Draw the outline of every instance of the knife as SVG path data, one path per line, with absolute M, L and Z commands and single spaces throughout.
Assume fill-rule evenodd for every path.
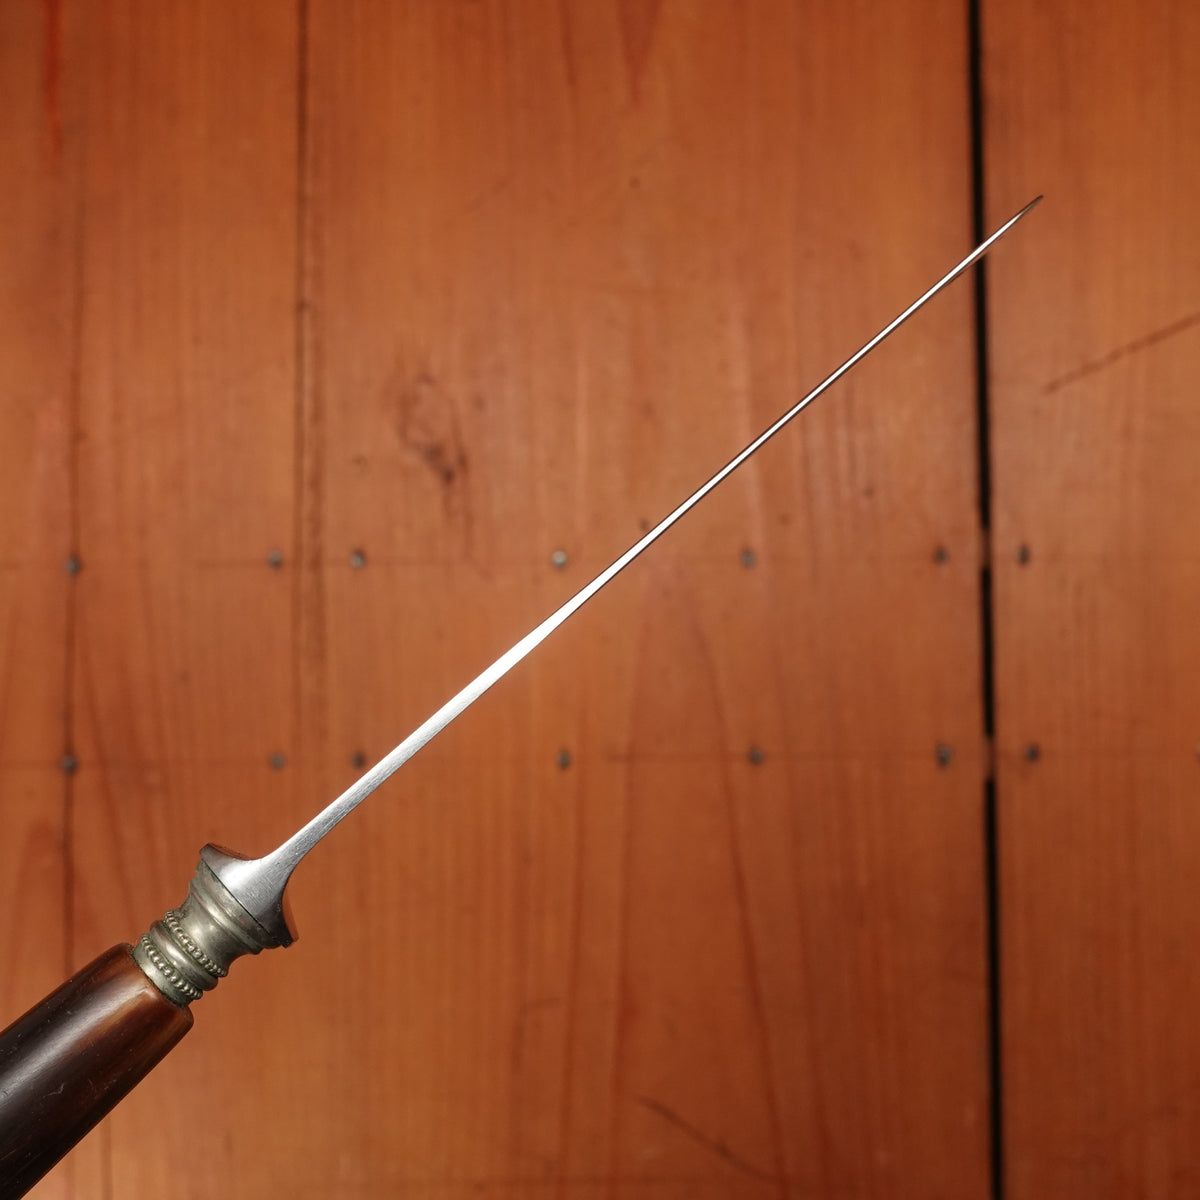
M 94 960 L 0 1034 L 0 1200 L 22 1196 L 177 1044 L 194 1022 L 190 1005 L 217 984 L 237 957 L 291 944 L 297 937 L 284 892 L 293 871 L 309 851 L 392 774 L 506 674 L 795 417 L 982 256 L 1042 199 L 1038 196 L 1009 219 L 590 582 L 471 681 L 312 820 L 268 854 L 252 859 L 211 844 L 205 846 L 183 902 L 154 923 L 135 946 L 120 944 Z

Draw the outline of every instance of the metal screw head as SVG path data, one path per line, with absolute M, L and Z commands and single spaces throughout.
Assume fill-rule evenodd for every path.
M 365 767 L 367 763 L 366 755 L 363 751 L 359 750 L 353 753 L 350 760 L 351 766 L 356 769 L 361 769 Z
M 557 549 L 552 553 L 550 561 L 555 568 L 561 570 L 566 566 L 569 560 L 567 552 L 562 549 Z
M 356 570 L 365 568 L 366 563 L 366 556 L 364 551 L 360 549 L 354 549 L 349 556 L 349 564 L 351 568 Z
M 946 743 L 938 743 L 935 749 L 936 760 L 939 766 L 944 768 L 952 762 L 954 752 L 953 747 Z
M 763 749 L 757 745 L 752 745 L 747 752 L 747 759 L 752 765 L 761 765 L 765 760 L 766 755 Z
M 1016 560 L 1019 565 L 1027 565 L 1032 559 L 1031 549 L 1026 543 L 1021 543 L 1018 548 L 1016 554 Z
M 79 556 L 72 554 L 64 561 L 64 568 L 68 575 L 75 576 L 82 570 L 82 563 Z
M 560 770 L 565 770 L 569 768 L 573 760 L 570 751 L 564 748 L 558 751 L 556 758 L 556 764 Z
M 286 766 L 287 760 L 285 755 L 281 752 L 277 752 L 272 753 L 269 759 L 269 764 L 273 770 L 281 770 Z
M 943 545 L 938 545 L 935 549 L 933 555 L 933 561 L 937 564 L 941 565 L 949 561 L 949 550 Z
M 278 549 L 273 549 L 268 552 L 266 560 L 269 567 L 277 570 L 281 568 L 284 562 L 284 558 L 282 552 Z
M 75 756 L 70 753 L 65 753 L 60 760 L 60 769 L 66 774 L 72 774 L 77 770 L 78 762 Z
M 1035 742 L 1031 742 L 1025 747 L 1024 754 L 1025 759 L 1030 762 L 1037 762 L 1041 756 L 1041 748 L 1039 744 Z
M 757 559 L 755 551 L 751 547 L 746 547 L 741 551 L 740 558 L 741 564 L 747 568 L 752 568 L 756 565 Z

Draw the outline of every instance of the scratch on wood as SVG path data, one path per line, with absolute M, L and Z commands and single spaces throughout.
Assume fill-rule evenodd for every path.
M 1089 362 L 1067 373 L 1052 380 L 1043 387 L 1043 394 L 1052 394 L 1097 372 L 1107 368 L 1124 358 L 1152 347 L 1179 334 L 1200 323 L 1200 310 L 1189 314 L 1172 323 L 1144 336 L 1116 348 L 1101 358 Z
M 722 790 L 724 798 L 740 937 L 751 1001 L 759 1034 L 759 1047 L 772 1140 L 772 1149 L 779 1172 L 786 1172 L 782 1125 L 772 1072 L 769 1026 L 759 970 L 747 889 L 742 846 L 736 815 L 732 784 L 726 776 Z M 713 686 L 718 687 L 714 671 Z
M 637 1102 L 662 1118 L 692 1139 L 746 1175 L 770 1183 L 780 1183 L 779 1177 L 765 1171 L 744 1159 L 731 1150 L 719 1139 L 713 1138 L 680 1116 L 666 1105 L 651 1097 L 639 1096 Z

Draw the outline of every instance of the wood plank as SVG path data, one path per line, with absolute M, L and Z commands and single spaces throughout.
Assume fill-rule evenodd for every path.
M 1198 988 L 1190 949 L 1199 933 L 1193 896 L 1197 869 L 1196 762 L 1160 753 L 1055 754 L 1051 749 L 1036 765 L 1017 760 L 1007 766 L 1006 863 L 1003 893 L 1005 924 L 1005 1026 L 1009 1179 L 1016 1195 L 1086 1196 L 1186 1192 L 1196 1177 L 1194 1074 L 1200 1043 L 1189 1017 Z
M 73 682 L 79 756 L 73 836 L 76 875 L 71 956 L 78 964 L 117 941 L 134 941 L 165 908 L 181 902 L 201 845 L 210 840 L 264 850 L 291 826 L 296 761 L 293 694 L 296 141 L 298 38 L 293 4 L 71 5 L 65 12 L 67 138 L 83 161 L 81 396 L 79 633 Z M 234 1144 L 233 1131 L 251 1127 L 262 1099 L 237 1064 L 256 1074 L 267 1013 L 287 1006 L 269 965 L 238 1009 L 215 997 L 198 1006 L 198 1027 L 78 1151 L 94 1158 L 92 1192 L 113 1195 L 176 1195 L 185 1177 L 190 1195 L 224 1194 L 247 1150 Z M 284 769 L 271 769 L 274 753 L 285 755 Z
M 981 746 L 970 295 L 960 291 L 684 525 L 664 548 L 415 761 L 296 875 L 294 900 L 321 961 L 295 980 L 309 1038 L 300 1051 L 326 1099 L 319 1113 L 282 1097 L 303 1143 L 277 1142 L 290 1194 L 697 1194 L 984 1195 L 987 1169 Z M 969 236 L 964 26 L 958 8 L 804 14 L 789 5 L 313 5 L 308 43 L 303 717 L 317 805 L 339 785 L 355 747 L 374 758 L 599 567 L 943 270 Z M 910 66 L 934 43 L 961 71 L 915 77 Z M 957 751 L 949 770 L 936 767 L 938 741 Z
M 0 355 L 4 378 L 0 414 L 0 913 L 0 1026 L 6 1025 L 62 981 L 66 960 L 68 878 L 65 857 L 70 784 L 59 765 L 69 737 L 66 697 L 71 582 L 64 568 L 71 549 L 70 473 L 75 243 L 72 174 L 62 146 L 58 28 L 41 4 L 15 3 L 0 7 L 0 155 L 6 183 L 0 190 Z M 39 1194 L 48 1200 L 69 1195 L 81 1172 L 68 1163 L 45 1179 Z
M 1200 1000 L 1191 888 L 1200 648 L 1194 617 L 1200 597 L 1196 559 L 1200 482 L 1195 470 L 1200 434 L 1193 397 L 1200 356 L 1200 242 L 1193 217 L 1200 203 L 1200 164 L 1190 149 L 1200 131 L 1200 17 L 1187 5 L 1163 2 L 1083 12 L 1031 4 L 984 5 L 988 202 L 995 215 L 1029 192 L 1048 195 L 1035 223 L 989 266 L 995 468 L 996 642 L 1008 1190 L 1011 1197 L 1183 1194 L 1195 1188 L 1200 1048 L 1180 1017 Z

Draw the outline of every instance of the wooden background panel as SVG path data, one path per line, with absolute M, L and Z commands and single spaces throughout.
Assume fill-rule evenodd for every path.
M 293 897 L 320 966 L 294 970 L 306 1030 L 303 1058 L 331 1099 L 285 1166 L 289 1190 L 366 1196 L 380 1185 L 431 1194 L 690 1194 L 713 1184 L 754 1194 L 809 1188 L 850 1195 L 982 1191 L 986 1173 L 986 1039 L 970 294 L 956 294 L 739 480 L 405 770 L 296 876 Z M 964 26 L 913 7 L 884 29 L 848 13 L 812 21 L 793 6 L 380 6 L 312 5 L 305 76 L 303 716 L 312 806 L 334 793 L 356 748 L 375 757 L 589 576 L 916 293 L 968 238 L 965 76 L 926 76 L 918 64 L 931 38 L 965 64 Z M 757 827 L 762 797 L 746 777 L 750 744 L 765 746 L 780 853 Z M 905 110 L 862 157 L 864 112 Z M 810 821 L 847 873 L 804 847 Z M 844 51 L 852 74 L 805 70 Z M 359 980 L 353 1026 L 345 1024 L 346 980 Z M 937 742 L 955 746 L 953 769 L 938 773 Z M 811 952 L 798 974 L 774 965 Z
M 377 756 L 888 319 L 966 247 L 970 224 L 965 22 L 958 5 L 812 11 L 790 5 L 430 3 L 63 7 L 64 153 L 82 178 L 79 507 L 83 557 L 72 694 L 78 735 L 72 961 L 138 932 L 181 895 L 200 843 L 212 838 L 251 852 L 267 848 L 353 779 L 356 755 Z M 370 1196 L 394 1189 L 429 1195 L 983 1195 L 987 1168 L 986 1004 L 971 300 L 958 288 L 697 514 L 660 551 L 416 761 L 299 872 L 292 890 L 303 943 L 245 965 L 197 1010 L 199 1027 L 80 1153 L 80 1180 L 115 1194 Z
M 1081 1196 L 1188 1195 L 1197 1185 L 1195 1073 L 1200 1046 L 1194 1022 L 1195 968 L 1191 949 L 1200 933 L 1194 896 L 1199 842 L 1194 761 L 1184 756 L 1119 754 L 1063 755 L 1048 751 L 1042 761 L 1007 763 L 1004 907 L 1008 1161 L 1013 1194 Z
M 61 132 L 46 96 L 48 61 L 28 50 L 53 36 L 40 13 L 29 6 L 11 6 L 2 13 L 0 32 L 0 152 L 24 186 L 5 189 L 0 197 L 0 222 L 22 235 L 0 239 L 0 350 L 4 364 L 4 402 L 0 406 L 0 473 L 5 497 L 0 507 L 0 765 L 33 770 L 56 766 L 66 747 L 65 685 L 68 667 L 70 577 L 66 565 L 72 551 L 70 430 L 74 371 L 70 348 L 75 292 L 72 265 L 75 227 L 70 182 L 61 157 Z M 60 779 L 52 787 L 60 806 L 65 785 Z M 55 969 L 61 967 L 61 947 L 52 953 Z
M 1200 1112 L 1195 1085 L 1200 1050 L 1182 1018 L 1200 999 L 1200 975 L 1194 967 L 1194 864 L 1199 641 L 1194 617 L 1200 598 L 1195 549 L 1200 522 L 1196 380 L 1200 371 L 1200 247 L 1193 216 L 1200 205 L 1200 166 L 1191 150 L 1200 132 L 1200 27 L 1192 5 L 1156 3 L 1085 12 L 1066 6 L 984 5 L 987 173 L 994 193 L 1021 185 L 1048 195 L 1027 235 L 989 265 L 995 507 L 996 646 L 1006 1158 L 1013 1197 L 1179 1195 L 1194 1191 Z
M 79 759 L 70 829 L 73 877 L 69 959 L 77 967 L 113 942 L 134 941 L 163 908 L 181 902 L 200 846 L 211 838 L 262 846 L 277 830 L 274 820 L 255 826 L 254 815 L 292 812 L 289 774 L 270 767 L 272 754 L 294 755 L 292 631 L 295 315 L 297 40 L 293 6 L 64 5 L 61 13 L 66 154 L 79 178 L 79 318 L 71 349 L 79 363 L 77 635 L 71 674 L 72 733 Z M 194 1130 L 195 1111 L 216 1110 L 234 1125 L 264 1097 L 238 1085 L 232 1065 L 247 1059 L 247 1047 L 228 1037 L 218 1001 L 207 1015 L 208 1048 L 192 1038 L 79 1149 L 78 1195 L 178 1194 L 181 1170 L 200 1194 L 215 1194 L 235 1166 L 221 1139 Z M 269 967 L 260 980 L 275 1009 L 285 1004 Z M 207 1074 L 203 1065 L 215 1053 L 227 1069 Z M 283 568 L 268 565 L 271 549 L 282 551 Z
M 75 216 L 72 178 L 64 160 L 56 44 L 57 30 L 40 5 L 19 4 L 0 7 L 0 153 L 7 185 L 0 189 L 0 229 L 18 233 L 0 237 L 0 567 L 0 914 L 0 1024 L 26 1009 L 62 980 L 67 963 L 69 877 L 67 819 L 72 797 L 70 779 L 59 766 L 68 745 L 66 688 L 72 627 L 71 578 L 65 568 L 72 549 L 70 486 L 70 434 L 75 364 L 69 349 L 76 294 L 74 271 Z M 79 1166 L 72 1163 L 57 1168 L 41 1186 L 47 1200 L 69 1196 Z
M 332 29 L 314 12 L 310 112 L 311 345 L 310 490 L 321 506 L 307 522 L 313 563 L 328 569 L 310 603 L 339 649 L 312 662 L 337 698 L 330 720 L 388 721 L 354 691 L 397 602 L 405 607 L 391 626 L 397 667 L 380 685 L 421 689 L 416 717 L 518 632 L 607 561 L 699 478 L 817 377 L 797 356 L 756 389 L 726 348 L 740 343 L 778 361 L 804 330 L 814 360 L 829 366 L 911 297 L 914 281 L 944 265 L 947 222 L 966 221 L 953 190 L 918 196 L 939 211 L 914 218 L 867 189 L 855 233 L 827 244 L 808 230 L 832 223 L 793 179 L 789 220 L 776 216 L 758 254 L 695 249 L 685 217 L 703 205 L 706 221 L 743 246 L 762 223 L 742 216 L 778 206 L 778 163 L 824 157 L 860 169 L 838 145 L 841 123 L 818 143 L 795 96 L 786 126 L 750 160 L 742 143 L 756 137 L 781 72 L 805 43 L 786 5 L 762 28 L 756 16 L 715 9 L 700 23 L 676 13 L 651 31 L 665 49 L 639 66 L 647 93 L 676 95 L 675 110 L 624 91 L 623 27 L 617 11 L 513 16 L 481 6 L 339 17 Z M 921 678 L 946 681 L 948 699 L 933 700 L 971 737 L 973 612 L 965 605 L 931 618 L 927 603 L 966 576 L 930 569 L 938 546 L 963 570 L 975 554 L 968 296 L 961 292 L 914 329 L 908 357 L 893 346 L 803 427 L 675 533 L 676 554 L 734 568 L 744 547 L 772 560 L 827 558 L 863 573 L 812 615 L 821 622 L 873 587 L 913 587 L 923 624 L 901 640 L 857 613 L 847 653 L 899 656 L 889 697 Z M 631 187 L 627 163 L 612 168 L 610 186 L 623 191 L 618 228 L 590 221 L 595 182 L 578 183 L 555 139 L 563 111 L 587 110 L 579 139 L 627 128 L 663 146 L 665 180 Z M 437 178 L 446 211 L 477 185 L 475 155 L 459 168 L 462 140 L 493 148 L 522 137 L 541 147 L 473 219 L 422 223 Z M 883 174 L 923 149 L 938 177 L 949 136 L 966 134 L 948 82 L 936 102 L 922 93 L 918 113 L 938 112 L 937 137 L 889 146 Z M 815 319 L 804 326 L 784 293 L 778 306 L 790 323 L 761 335 L 744 306 L 799 280 Z M 726 39 L 751 44 L 756 56 L 729 78 L 670 70 Z M 498 37 L 504 53 L 539 70 L 499 81 L 462 63 L 475 38 Z M 429 667 L 403 667 L 428 641 L 409 627 L 447 591 L 471 587 L 462 615 L 448 602 L 424 621 L 441 646 Z M 887 701 L 864 704 L 865 740 L 928 750 L 930 743 L 888 731 L 896 716 Z M 726 201 L 719 172 L 731 142 L 740 149 L 739 202 Z M 878 256 L 859 269 L 872 287 L 835 286 L 864 254 L 865 229 L 879 236 Z M 374 70 L 375 56 L 411 54 L 424 65 L 420 77 Z M 543 102 L 496 108 L 488 88 L 534 89 Z M 615 271 L 633 250 L 644 287 L 627 267 L 619 310 L 608 296 Z M 826 120 L 852 92 L 835 76 L 817 108 Z M 357 605 L 342 629 L 327 618 L 334 590 Z M 851 20 L 826 36 L 869 53 Z M 834 509 L 839 495 L 852 515 L 822 524 L 812 505 Z M 583 64 L 560 60 L 583 33 L 591 54 Z M 892 102 L 910 98 L 911 75 L 895 70 Z M 707 286 L 678 286 L 702 255 Z M 442 174 L 413 168 L 424 155 L 451 159 Z M 560 586 L 549 567 L 552 549 L 569 551 Z M 745 137 L 724 132 L 728 109 L 742 113 Z M 491 588 L 511 613 L 481 612 Z M 357 579 L 346 568 L 356 547 L 368 565 Z M 389 600 L 373 619 L 367 601 L 376 588 Z M 425 362 L 397 381 L 396 358 Z M 578 333 L 559 324 L 569 308 L 579 309 Z M 596 285 L 591 263 L 606 263 L 610 284 Z M 938 631 L 946 633 L 941 664 L 931 662 Z M 712 117 L 713 137 L 685 136 Z M 394 135 L 364 129 L 362 111 Z M 493 461 L 493 444 L 524 459 Z M 464 338 L 487 347 L 464 360 Z M 485 378 L 454 377 L 462 362 Z M 871 60 L 873 87 L 888 73 Z M 380 584 L 375 568 L 401 571 Z M 562 513 L 580 507 L 570 532 Z M 370 165 L 371 187 L 355 182 Z M 824 669 L 838 674 L 836 650 Z

